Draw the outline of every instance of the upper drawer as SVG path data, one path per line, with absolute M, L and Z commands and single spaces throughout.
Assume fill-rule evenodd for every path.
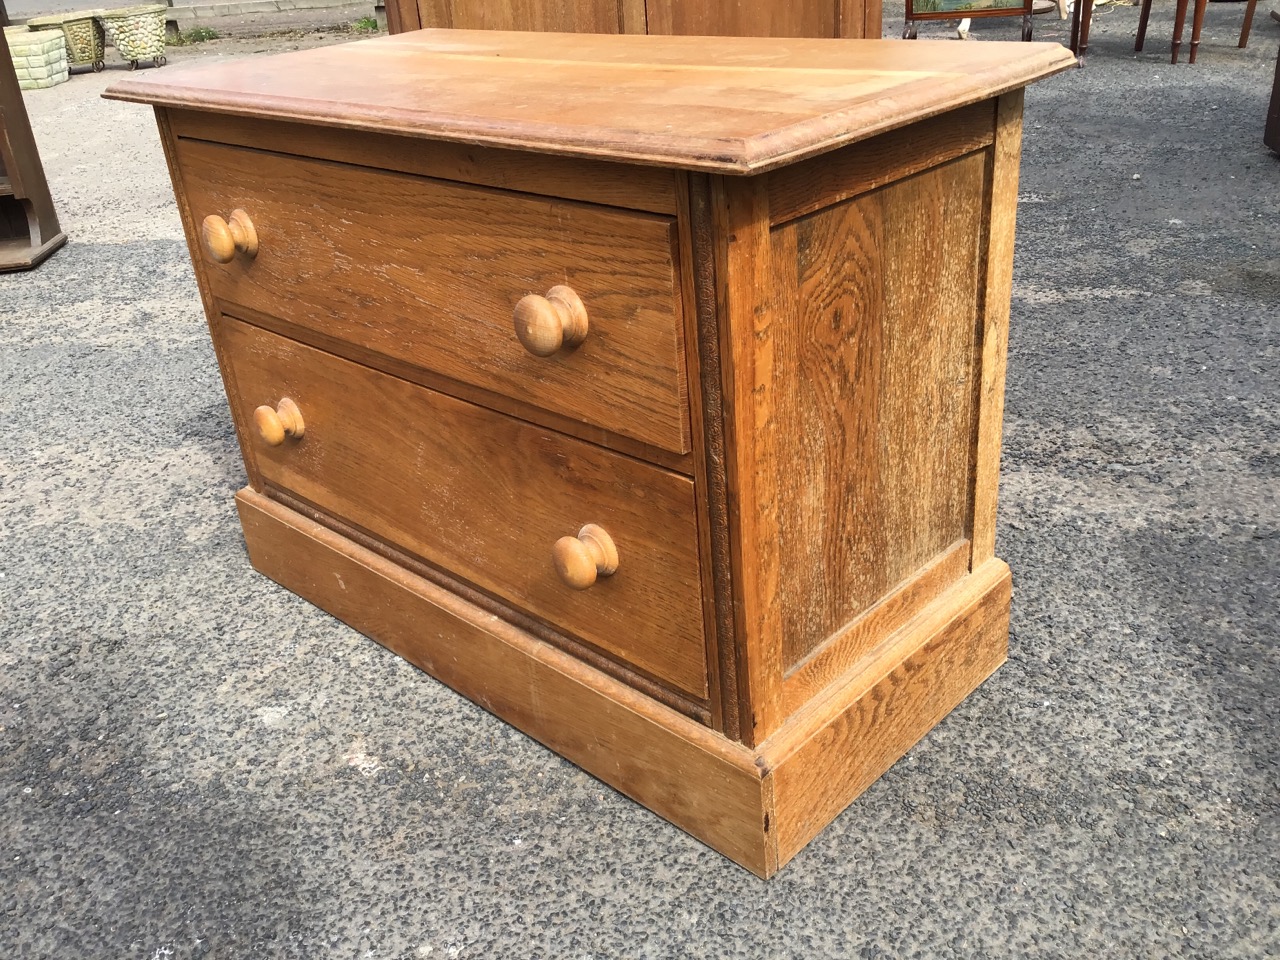
M 263 479 L 321 509 L 468 581 L 688 695 L 705 700 L 707 684 L 693 482 L 689 478 L 404 381 L 224 316 L 213 327 L 228 364 L 228 394 L 240 422 L 252 425 L 244 440 L 246 459 Z M 559 575 L 554 556 L 566 556 L 558 540 L 575 537 L 589 523 L 604 529 L 616 548 L 616 571 L 584 589 L 572 589 Z M 259 406 L 280 408 L 284 397 L 294 404 L 303 423 L 300 438 L 269 437 L 253 432 Z M 568 543 L 569 576 L 583 573 L 591 545 Z
M 235 208 L 247 212 L 257 237 L 256 256 L 237 252 L 229 263 L 219 263 L 204 249 L 205 270 L 214 296 L 504 396 L 677 453 L 689 452 L 689 436 L 681 314 L 673 261 L 674 223 L 670 218 L 197 141 L 178 140 L 177 159 L 188 208 L 197 228 L 211 213 L 227 219 Z M 560 284 L 578 294 L 588 318 L 585 339 L 546 356 L 531 355 L 516 336 L 512 313 L 525 295 L 543 296 Z

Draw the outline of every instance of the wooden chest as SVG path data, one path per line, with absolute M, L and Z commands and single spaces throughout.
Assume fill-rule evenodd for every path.
M 107 95 L 154 104 L 250 482 L 237 498 L 252 564 L 758 874 L 770 876 L 1006 658 L 1009 570 L 993 553 L 1023 85 L 1075 62 L 1058 44 L 658 38 L 425 31 L 324 49 L 221 64 L 118 82 Z

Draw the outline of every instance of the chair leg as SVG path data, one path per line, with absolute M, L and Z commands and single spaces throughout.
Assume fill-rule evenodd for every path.
M 1075 0 L 1072 11 L 1071 18 L 1071 35 L 1069 48 L 1079 62 L 1079 39 L 1083 0 Z
M 1189 58 L 1189 64 L 1195 64 L 1199 45 L 1203 21 L 1207 5 L 1207 0 L 1195 0 L 1193 26 Z
M 1082 7 L 1078 57 L 1082 64 L 1086 55 L 1088 46 L 1094 0 L 1076 0 Z
M 1152 6 L 1152 0 L 1143 0 L 1141 10 L 1136 40 L 1134 50 L 1138 52 L 1142 51 Z
M 1257 0 L 1249 0 L 1246 10 L 1238 47 L 1244 49 L 1247 45 L 1256 8 Z
M 1174 65 L 1178 63 L 1188 4 L 1188 0 L 1177 0 L 1170 62 Z

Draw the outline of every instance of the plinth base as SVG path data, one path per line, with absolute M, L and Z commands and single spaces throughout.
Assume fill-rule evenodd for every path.
M 374 639 L 465 696 L 761 877 L 770 877 L 1006 659 L 1010 597 L 1010 574 L 1004 562 L 991 560 L 953 586 L 904 627 L 888 636 L 842 681 L 791 718 L 778 733 L 754 750 L 733 742 L 310 519 L 247 488 L 236 496 L 251 561 L 259 571 Z

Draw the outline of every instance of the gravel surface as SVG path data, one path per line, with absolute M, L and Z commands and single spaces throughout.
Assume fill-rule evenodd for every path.
M 1211 4 L 1199 65 L 1168 65 L 1169 6 L 1158 7 L 1147 54 L 1132 54 L 1136 7 L 1099 7 L 1088 67 L 1039 84 L 1028 93 L 998 547 L 1015 574 L 1011 661 L 766 885 L 249 568 L 231 502 L 244 479 L 150 111 L 97 98 L 116 68 L 26 98 L 69 245 L 35 273 L 0 276 L 0 956 L 18 958 L 709 958 L 1280 957 L 1279 805 L 1280 467 L 1280 160 L 1259 142 L 1280 27 L 1261 8 L 1250 49 L 1234 49 L 1243 4 Z M 170 48 L 170 63 L 325 42 L 312 36 Z M 1017 38 L 1013 20 L 977 24 L 976 38 Z M 1065 39 L 1065 24 L 1039 17 L 1038 38 Z

